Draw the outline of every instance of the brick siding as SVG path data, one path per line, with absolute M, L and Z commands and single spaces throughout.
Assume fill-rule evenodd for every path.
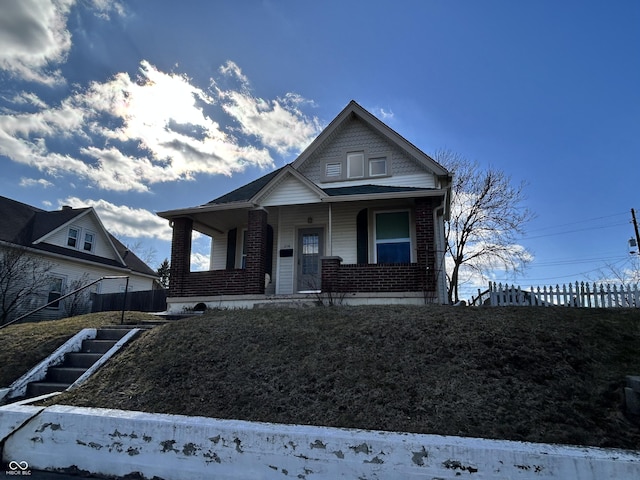
M 234 269 L 232 270 L 219 270 L 196 272 L 191 272 L 185 280 L 184 285 L 180 293 L 173 295 L 180 296 L 205 296 L 228 295 L 240 295 L 246 293 L 247 272 L 243 269 Z
M 349 264 L 341 265 L 332 258 L 322 260 L 322 290 L 336 292 L 417 292 L 422 291 L 424 272 L 417 263 L 395 264 Z

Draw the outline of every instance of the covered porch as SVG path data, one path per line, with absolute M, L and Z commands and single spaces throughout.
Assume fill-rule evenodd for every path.
M 437 230 L 437 217 L 442 214 L 443 197 L 439 191 L 422 191 L 384 198 L 351 198 L 347 201 L 330 197 L 319 202 L 296 205 L 273 205 L 239 204 L 207 205 L 183 212 L 173 210 L 171 220 L 173 231 L 170 285 L 168 303 L 172 310 L 190 308 L 202 304 L 207 307 L 252 307 L 257 304 L 315 304 L 325 299 L 339 299 L 340 303 L 357 304 L 384 303 L 443 303 L 439 290 L 443 287 L 442 260 L 444 251 L 443 232 Z M 208 271 L 190 271 L 191 242 L 194 230 L 211 238 L 210 267 Z

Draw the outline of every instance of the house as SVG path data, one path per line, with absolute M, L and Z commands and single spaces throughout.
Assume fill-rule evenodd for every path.
M 444 220 L 448 217 L 452 176 L 446 169 L 352 100 L 343 110 L 295 161 L 203 205 L 157 213 L 170 221 L 173 229 L 170 284 L 168 302 L 170 311 L 196 307 L 245 307 L 268 302 L 321 299 L 350 304 L 377 303 L 447 303 L 444 269 Z M 210 271 L 190 271 L 191 238 L 194 231 L 211 237 Z
M 64 207 L 56 211 L 47 211 L 0 196 L 0 260 L 21 258 L 22 273 L 9 272 L 6 263 L 0 276 L 1 293 L 0 306 L 6 308 L 10 299 L 16 297 L 18 291 L 25 295 L 9 316 L 15 318 L 57 299 L 74 289 L 105 276 L 122 277 L 102 281 L 91 287 L 91 291 L 97 293 L 123 292 L 128 280 L 128 291 L 151 290 L 157 285 L 158 275 L 105 229 L 93 207 L 81 208 Z M 72 301 L 78 301 L 78 297 L 69 297 L 53 304 L 30 317 L 40 319 L 59 318 L 68 315 Z M 84 305 L 74 304 L 74 313 L 87 313 L 89 298 L 86 294 Z

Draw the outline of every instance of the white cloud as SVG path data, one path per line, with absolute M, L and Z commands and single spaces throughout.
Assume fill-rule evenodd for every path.
M 210 256 L 206 254 L 196 252 L 192 252 L 190 259 L 190 271 L 208 271 L 210 267 Z
M 0 18 L 0 68 L 24 80 L 50 85 L 64 83 L 65 81 L 56 65 L 64 63 L 72 45 L 72 36 L 67 27 L 67 19 L 70 11 L 78 0 L 20 0 L 2 2 L 2 14 Z M 124 8 L 118 0 L 89 0 L 87 4 L 101 17 L 108 18 L 111 12 L 115 12 L 119 15 L 124 15 Z
M 109 20 L 111 12 L 115 12 L 117 14 L 121 16 L 125 16 L 125 9 L 124 5 L 120 2 L 115 0 L 89 0 L 90 3 L 94 8 L 98 16 Z
M 53 184 L 53 183 L 45 179 L 38 179 L 26 178 L 22 177 L 20 181 L 19 186 L 26 187 L 36 186 L 40 186 L 46 188 L 54 185 Z
M 231 175 L 250 166 L 269 168 L 275 164 L 269 150 L 282 154 L 303 149 L 320 131 L 319 121 L 303 114 L 299 107 L 309 102 L 292 93 L 271 101 L 254 98 L 248 90 L 248 82 L 237 66 L 230 62 L 222 70 L 241 82 L 240 90 L 213 88 L 210 93 L 196 86 L 184 75 L 162 72 L 146 61 L 141 61 L 138 79 L 132 80 L 127 73 L 120 73 L 104 83 L 96 82 L 64 99 L 54 106 L 48 106 L 25 93 L 18 96 L 15 103 L 30 101 L 38 110 L 30 113 L 7 113 L 0 116 L 0 153 L 19 163 L 29 165 L 51 175 L 70 174 L 106 190 L 147 192 L 152 184 L 182 180 L 192 180 L 198 173 Z M 212 118 L 210 111 L 217 107 L 222 115 L 226 113 L 240 125 L 239 135 L 230 128 L 225 128 Z M 63 153 L 50 150 L 54 139 L 57 144 L 64 140 L 69 147 Z
M 172 231 L 167 221 L 159 217 L 152 212 L 141 208 L 132 208 L 127 206 L 114 204 L 102 199 L 97 200 L 89 199 L 82 200 L 76 197 L 69 197 L 65 199 L 58 201 L 59 206 L 68 205 L 74 208 L 79 208 L 91 206 L 95 209 L 100 219 L 107 230 L 118 237 L 123 236 L 131 238 L 147 238 L 171 241 Z
M 3 2 L 0 20 L 0 67 L 26 80 L 49 84 L 59 83 L 63 81 L 59 71 L 49 66 L 63 62 L 71 46 L 71 35 L 66 26 L 67 15 L 75 0 L 22 0 Z
M 380 119 L 383 121 L 387 121 L 394 118 L 395 114 L 391 111 L 387 111 L 383 108 L 382 107 L 378 107 L 378 108 L 373 109 L 373 113 Z
M 246 135 L 254 136 L 263 144 L 281 154 L 294 150 L 300 151 L 310 143 L 319 133 L 322 127 L 319 120 L 314 117 L 310 118 L 304 115 L 298 107 L 307 101 L 295 94 L 289 94 L 271 101 L 254 97 L 250 92 L 247 78 L 235 63 L 228 61 L 221 69 L 222 73 L 235 78 L 241 83 L 241 88 L 237 90 L 224 90 L 218 87 L 214 80 L 212 83 L 221 101 L 223 109 L 239 123 L 241 132 Z
M 48 107 L 46 103 L 38 97 L 35 93 L 23 91 L 11 98 L 10 101 L 15 104 L 19 105 L 23 105 L 28 104 L 36 107 L 42 109 Z

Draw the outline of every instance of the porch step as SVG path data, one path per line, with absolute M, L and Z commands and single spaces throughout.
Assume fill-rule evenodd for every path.
M 117 340 L 112 340 L 94 339 L 92 340 L 84 340 L 82 343 L 82 352 L 87 353 L 99 353 L 103 354 L 110 350 L 117 342 Z
M 60 383 L 66 383 L 70 385 L 78 379 L 82 374 L 86 372 L 87 368 L 81 367 L 50 367 L 47 373 L 47 378 L 53 382 Z
M 44 382 L 32 382 L 28 384 L 26 397 L 28 398 L 43 395 L 54 392 L 61 392 L 67 389 L 71 385 L 67 383 L 55 382 Z
M 96 340 L 119 340 L 125 336 L 129 331 L 131 329 L 125 328 L 110 328 L 108 329 L 98 329 L 97 332 Z
M 81 367 L 86 370 L 101 358 L 103 354 L 99 353 L 72 352 L 65 355 L 65 359 L 62 365 L 68 367 Z

